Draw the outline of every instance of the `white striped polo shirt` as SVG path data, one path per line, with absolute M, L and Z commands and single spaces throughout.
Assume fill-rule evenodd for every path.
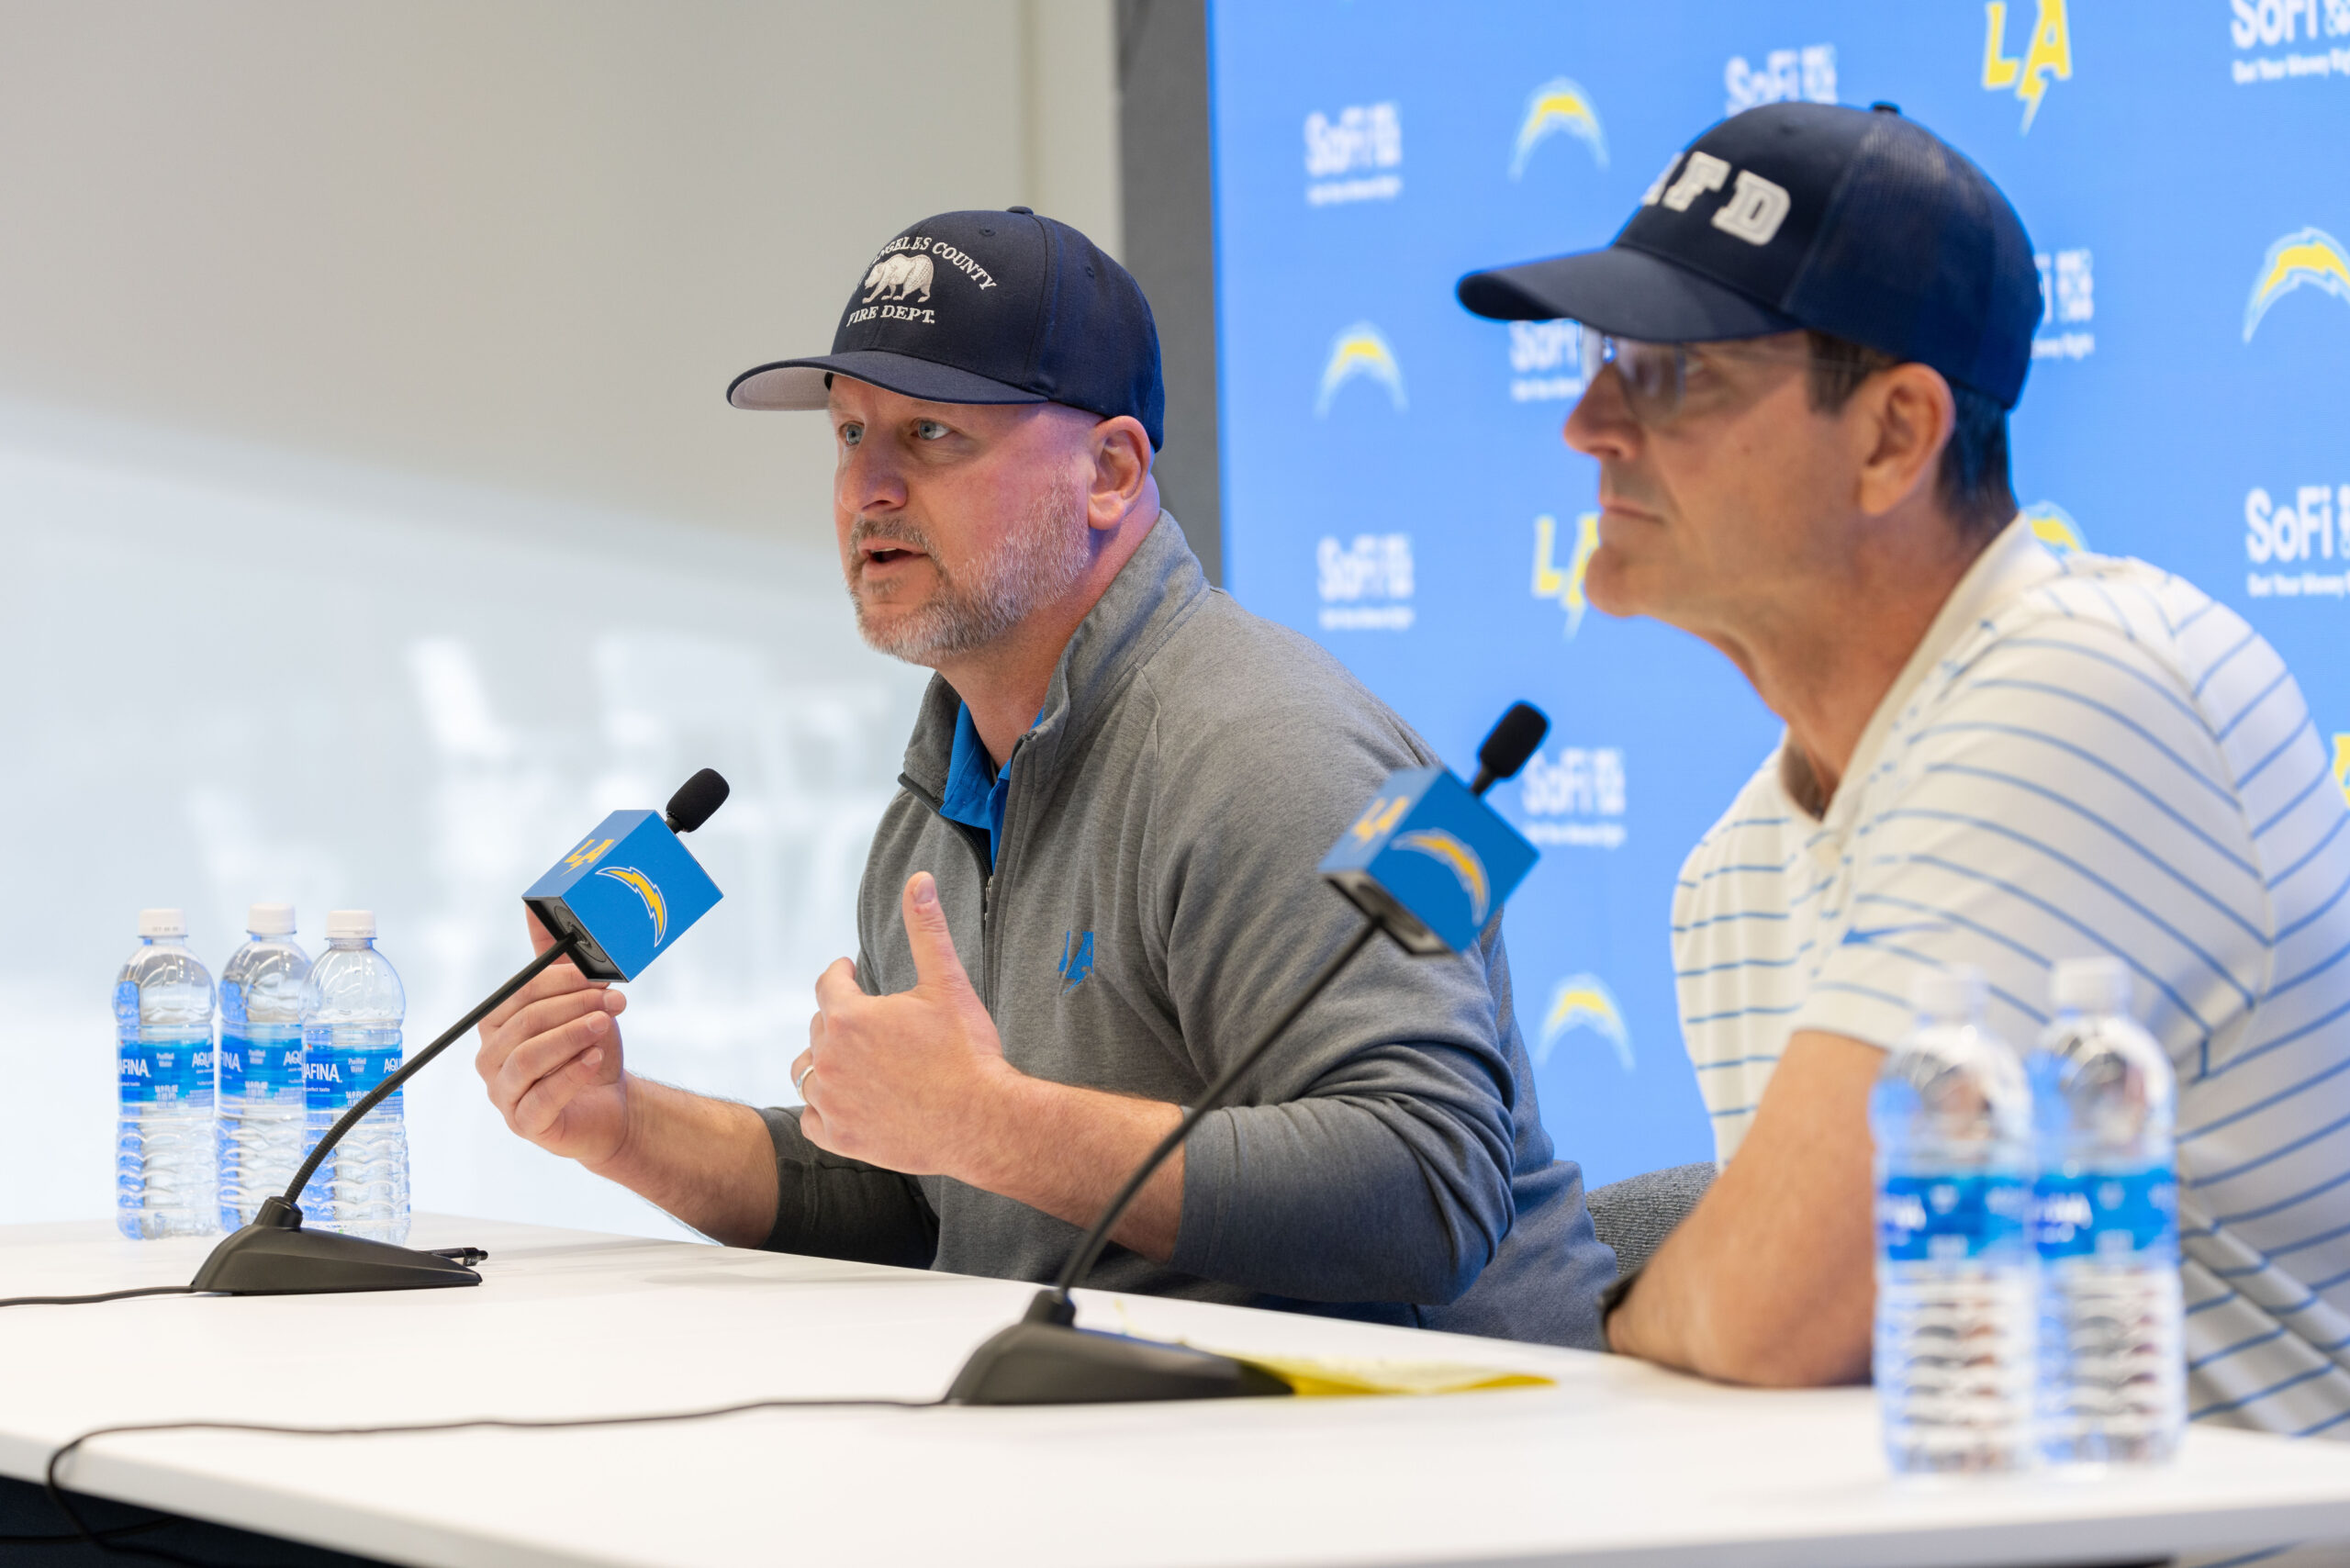
M 2053 554 L 2015 521 L 1965 574 L 1873 717 L 1824 818 L 1805 811 L 1807 764 L 1783 744 L 1687 858 L 1674 899 L 1673 945 L 1683 1029 L 1725 1164 L 1734 1155 L 1784 1046 L 1796 1030 L 1824 1030 L 1889 1048 L 1909 1030 L 1909 986 L 1922 967 L 1964 961 L 1986 974 L 1992 1025 L 2021 1047 L 2046 1024 L 2052 967 L 2062 958 L 2111 952 L 2134 972 L 2133 1006 L 2176 1062 L 2190 1411 L 2196 1417 L 2288 1433 L 2350 1437 L 2350 815 L 2306 702 L 2278 655 L 2237 616 L 2181 579 L 2136 560 Z

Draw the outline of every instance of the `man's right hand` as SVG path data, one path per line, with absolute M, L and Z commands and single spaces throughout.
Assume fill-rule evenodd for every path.
M 611 1163 L 621 1150 L 628 1130 L 630 1081 L 623 1065 L 618 1014 L 626 1007 L 626 996 L 605 982 L 589 980 L 567 957 L 552 965 L 487 1016 L 481 1027 L 476 1066 L 493 1103 L 514 1132 L 554 1154 L 577 1160 L 592 1170 Z M 545 952 L 554 941 L 532 913 L 525 913 L 534 950 Z

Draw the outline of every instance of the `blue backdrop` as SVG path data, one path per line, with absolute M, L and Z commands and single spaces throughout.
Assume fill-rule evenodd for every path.
M 1581 389 L 1574 327 L 1471 319 L 1451 295 L 1462 272 L 1606 242 L 1674 151 L 1726 112 L 1776 99 L 1894 103 L 1975 158 L 2015 202 L 2038 251 L 2047 304 L 2013 434 L 2017 491 L 2052 543 L 2140 556 L 2183 574 L 2247 615 L 2291 663 L 2335 749 L 2337 782 L 2350 766 L 2350 678 L 2335 656 L 2350 599 L 2350 0 L 1995 1 L 1653 0 L 1634 6 L 1548 0 L 1219 0 L 1210 15 L 1226 581 L 1247 604 L 1327 644 L 1459 766 L 1509 699 L 1535 700 L 1555 721 L 1538 762 L 1495 800 L 1545 853 L 1506 918 L 1519 1008 L 1551 1132 L 1595 1182 L 1713 1153 L 1678 1033 L 1667 926 L 1679 862 L 1774 744 L 1779 726 L 1720 655 L 1671 628 L 1583 613 L 1579 568 L 1591 537 L 1596 467 L 1561 445 L 1558 431 Z

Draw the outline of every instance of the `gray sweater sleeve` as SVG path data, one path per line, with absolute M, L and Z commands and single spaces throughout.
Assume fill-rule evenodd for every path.
M 767 1108 L 761 1111 L 774 1147 L 778 1181 L 778 1206 L 765 1249 L 921 1269 L 931 1266 L 937 1244 L 938 1222 L 917 1182 L 906 1175 L 821 1150 L 801 1133 L 797 1110 Z
M 1304 1300 L 1443 1305 L 1460 1298 L 1495 1254 L 1513 1222 L 1513 1111 L 1517 1092 L 1505 1043 L 1507 980 L 1496 918 L 1476 953 L 1414 959 L 1382 939 L 1369 946 L 1240 1085 L 1237 1104 L 1209 1115 L 1186 1145 L 1182 1217 L 1172 1265 L 1182 1271 Z M 1363 918 L 1317 877 L 1315 865 L 1393 768 L 1432 761 L 1404 731 L 1371 713 L 1287 700 L 1269 690 L 1248 717 L 1156 762 L 1155 776 L 1171 784 L 1154 804 L 1149 851 L 1169 999 L 1199 1072 L 1210 1079 L 1251 1042 L 1266 1022 L 1339 946 Z
M 917 1181 L 901 1173 L 821 1150 L 802 1133 L 797 1109 L 761 1109 L 775 1151 L 778 1188 L 778 1211 L 764 1249 L 924 1269 L 932 1265 L 938 1243 L 939 1219 Z M 871 995 L 878 990 L 862 953 L 856 967 L 859 986 Z

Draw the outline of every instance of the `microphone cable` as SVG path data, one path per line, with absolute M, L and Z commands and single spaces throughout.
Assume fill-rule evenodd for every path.
M 42 1490 L 73 1528 L 73 1533 L 45 1537 L 0 1537 L 0 1544 L 62 1544 L 78 1541 L 108 1555 L 130 1556 L 192 1568 L 218 1568 L 221 1565 L 157 1547 L 116 1542 L 118 1538 L 179 1522 L 178 1516 L 95 1531 L 69 1502 L 59 1474 L 66 1461 L 84 1446 L 102 1437 L 149 1432 L 205 1430 L 312 1437 L 366 1437 L 474 1429 L 525 1430 L 617 1427 L 687 1422 L 767 1410 L 859 1408 L 920 1410 L 944 1407 L 944 1396 L 926 1400 L 867 1397 L 770 1398 L 687 1410 L 585 1417 L 464 1417 L 433 1421 L 342 1427 L 289 1425 L 205 1419 L 115 1425 L 85 1430 L 51 1452 L 44 1469 Z
M 96 1304 L 136 1297 L 197 1294 L 192 1285 L 169 1285 L 133 1288 L 79 1295 L 35 1295 L 0 1299 L 0 1308 L 28 1305 L 66 1305 Z

